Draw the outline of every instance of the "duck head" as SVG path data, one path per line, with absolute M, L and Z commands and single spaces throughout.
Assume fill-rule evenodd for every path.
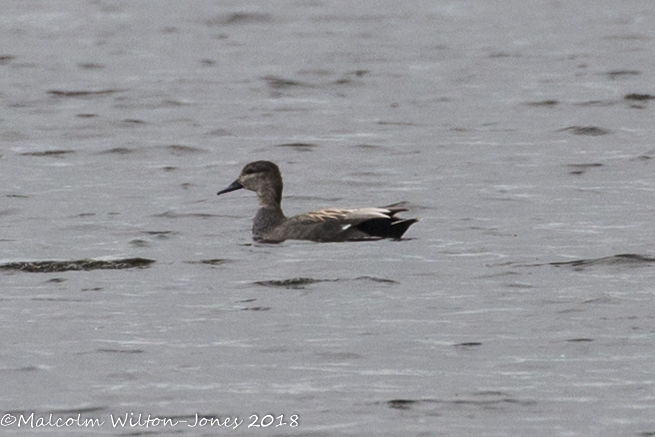
M 281 203 L 283 184 L 281 174 L 277 165 L 269 161 L 256 161 L 248 164 L 243 168 L 238 178 L 230 185 L 217 193 L 219 195 L 241 189 L 245 189 L 256 192 L 258 196 L 260 205 L 265 206 L 274 203 L 278 205 Z

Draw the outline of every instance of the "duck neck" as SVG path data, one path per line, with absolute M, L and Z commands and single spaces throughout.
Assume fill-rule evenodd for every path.
M 257 190 L 258 201 L 260 208 L 276 208 L 281 210 L 280 206 L 281 202 L 282 192 L 281 187 L 269 186 L 265 186 Z
M 268 205 L 262 205 L 256 213 L 252 228 L 253 236 L 256 240 L 261 239 L 265 239 L 268 233 L 270 232 L 286 220 L 282 210 L 279 204 L 270 204 Z
M 286 218 L 281 208 L 282 186 L 282 182 L 280 178 L 279 182 L 268 185 L 260 186 L 257 191 L 258 201 L 260 207 L 255 217 L 252 231 L 255 239 L 265 239 L 266 235 L 286 220 Z

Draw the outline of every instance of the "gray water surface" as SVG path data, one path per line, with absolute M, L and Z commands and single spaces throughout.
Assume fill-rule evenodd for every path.
M 278 1 L 68 1 L 49 2 L 6 0 L 0 18 L 0 265 L 0 386 L 3 435 L 195 435 L 350 436 L 646 436 L 655 434 L 655 403 L 654 206 L 655 5 L 645 1 L 547 2 L 497 1 Z M 330 244 L 288 242 L 278 245 L 253 244 L 249 233 L 257 202 L 252 192 L 240 191 L 219 197 L 215 194 L 234 180 L 245 163 L 262 158 L 277 162 L 284 174 L 287 215 L 330 206 L 380 206 L 404 200 L 419 221 L 401 241 Z M 46 261 L 78 268 L 91 259 L 107 263 L 105 269 L 28 272 L 15 267 Z M 137 415 L 174 422 L 112 426 L 115 416 Z M 35 424 L 38 420 L 99 419 L 103 426 Z M 112 262 L 130 257 L 156 261 L 148 266 L 118 269 Z M 236 419 L 244 422 L 234 430 L 219 425 Z M 32 423 L 11 423 L 34 413 Z

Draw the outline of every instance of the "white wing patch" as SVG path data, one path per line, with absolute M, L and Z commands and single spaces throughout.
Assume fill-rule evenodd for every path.
M 367 207 L 368 208 L 350 209 L 345 209 L 331 208 L 310 212 L 303 215 L 303 216 L 310 220 L 322 222 L 330 220 L 364 220 L 376 218 L 382 218 L 389 219 L 391 211 L 385 208 Z M 344 230 L 348 228 L 343 228 Z
M 390 210 L 382 208 L 368 207 L 370 208 L 364 208 L 354 209 L 347 212 L 346 218 L 351 219 L 356 219 L 385 218 L 389 218 Z

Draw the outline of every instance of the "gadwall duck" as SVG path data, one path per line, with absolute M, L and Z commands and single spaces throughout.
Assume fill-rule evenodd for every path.
M 416 218 L 404 219 L 396 217 L 397 212 L 407 211 L 407 209 L 394 205 L 380 208 L 374 207 L 355 209 L 344 209 L 332 208 L 315 211 L 287 218 L 281 208 L 283 185 L 281 173 L 277 165 L 268 161 L 256 161 L 245 165 L 236 181 L 226 188 L 216 193 L 219 195 L 244 188 L 256 192 L 260 208 L 256 214 L 252 230 L 254 240 L 271 243 L 277 243 L 287 240 L 307 240 L 319 242 L 337 242 L 381 239 L 385 238 L 400 239 L 410 226 L 419 220 Z

